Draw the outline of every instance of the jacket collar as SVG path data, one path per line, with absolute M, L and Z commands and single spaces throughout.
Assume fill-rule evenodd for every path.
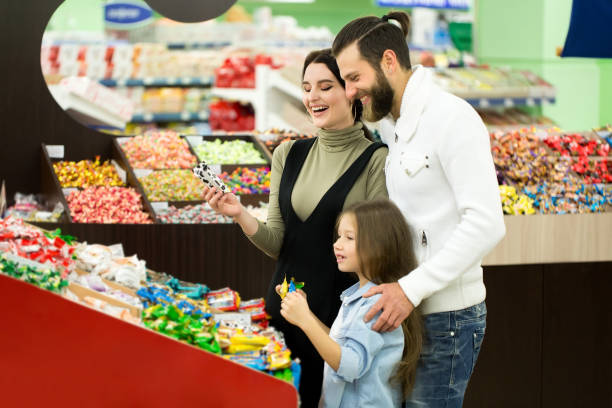
M 363 294 L 376 285 L 369 281 L 361 287 L 359 287 L 359 281 L 341 293 L 340 299 L 343 303 L 348 304 L 352 302 L 361 298 Z
M 417 65 L 412 68 L 412 73 L 406 86 L 403 94 L 400 109 L 400 115 L 396 123 L 389 114 L 384 120 L 383 126 L 390 130 L 389 127 L 393 129 L 394 133 L 399 137 L 397 139 L 407 143 L 414 135 L 420 119 L 431 94 L 434 85 L 433 80 L 433 71 L 424 67 Z

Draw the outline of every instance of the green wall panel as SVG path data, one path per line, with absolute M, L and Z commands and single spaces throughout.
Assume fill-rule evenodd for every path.
M 590 61 L 580 62 L 563 62 L 556 63 L 545 63 L 543 67 L 543 77 L 556 86 L 557 92 L 556 104 L 543 107 L 543 113 L 557 122 L 562 129 L 570 131 L 576 131 L 590 129 L 599 123 L 599 94 L 600 86 L 598 66 Z
M 598 64 L 600 71 L 600 102 L 599 121 L 598 125 L 612 124 L 612 60 L 600 60 Z
M 479 57 L 484 59 L 495 58 L 506 58 L 539 59 L 542 55 L 542 27 L 544 6 L 540 0 L 476 0 L 476 24 L 477 34 L 476 51 Z

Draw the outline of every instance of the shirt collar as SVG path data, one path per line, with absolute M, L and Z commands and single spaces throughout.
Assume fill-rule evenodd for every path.
M 376 285 L 372 282 L 369 281 L 361 287 L 359 287 L 359 281 L 341 293 L 340 300 L 345 303 L 350 303 L 362 297 L 363 294 Z
M 433 83 L 433 71 L 420 65 L 415 65 L 412 69 L 412 73 L 404 90 L 400 110 L 400 116 L 395 122 L 390 114 L 385 117 L 387 124 L 391 126 L 396 134 L 405 142 L 409 141 L 415 133 L 418 123 L 423 112 L 432 89 Z

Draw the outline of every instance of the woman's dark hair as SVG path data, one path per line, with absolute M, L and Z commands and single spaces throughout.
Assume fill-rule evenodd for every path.
M 316 50 L 309 53 L 305 59 L 302 72 L 302 80 L 308 66 L 313 63 L 321 63 L 326 65 L 344 89 L 345 87 L 345 82 L 342 78 L 336 60 L 332 54 L 331 49 L 327 47 L 327 49 Z M 352 101 L 353 103 L 352 111 L 356 123 L 361 120 L 363 109 L 363 105 L 359 99 L 356 99 Z M 363 130 L 366 138 L 373 142 L 373 136 L 364 123 Z
M 338 219 L 347 214 L 351 214 L 355 217 L 356 237 L 356 246 L 361 271 L 365 278 L 376 284 L 391 283 L 395 282 L 417 267 L 417 263 L 412 244 L 412 239 L 409 227 L 398 207 L 388 199 L 378 199 L 370 201 L 365 201 L 352 205 L 342 212 Z M 423 343 L 423 323 L 418 307 L 409 316 L 402 324 L 402 328 L 404 335 L 404 348 L 402 358 L 398 365 L 394 375 L 389 381 L 400 383 L 404 399 L 408 397 L 414 385 L 417 365 Z
M 410 26 L 410 18 L 405 12 L 395 11 L 387 14 L 381 18 L 373 16 L 364 17 L 353 20 L 343 27 L 334 40 L 332 50 L 334 56 L 338 56 L 341 51 L 356 42 L 361 55 L 375 69 L 380 70 L 380 61 L 385 50 L 389 49 L 394 51 L 401 66 L 407 70 L 411 68 L 409 50 L 406 39 Z

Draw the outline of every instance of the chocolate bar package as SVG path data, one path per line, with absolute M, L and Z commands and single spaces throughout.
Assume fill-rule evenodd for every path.
M 193 168 L 193 173 L 207 185 L 211 188 L 215 188 L 220 191 L 224 193 L 229 191 L 228 187 L 224 184 L 222 180 L 218 177 L 206 163 L 202 161 L 197 166 Z

